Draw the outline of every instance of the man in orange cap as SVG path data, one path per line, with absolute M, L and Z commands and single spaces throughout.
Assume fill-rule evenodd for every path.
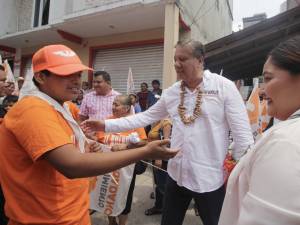
M 80 87 L 81 71 L 92 70 L 84 65 L 74 51 L 63 45 L 51 45 L 38 50 L 34 55 L 32 61 L 34 74 L 32 79 L 27 78 L 20 94 L 20 101 L 9 111 L 0 127 L 0 180 L 6 200 L 5 211 L 11 225 L 33 224 L 90 225 L 90 220 L 88 210 L 89 206 L 88 195 L 88 181 L 85 177 L 95 176 L 112 171 L 144 158 L 169 158 L 175 156 L 178 151 L 171 151 L 162 146 L 169 141 L 152 143 L 146 146 L 127 151 L 100 154 L 96 153 L 85 153 L 85 144 L 87 140 L 76 122 L 71 116 L 64 102 L 72 100 L 78 94 Z

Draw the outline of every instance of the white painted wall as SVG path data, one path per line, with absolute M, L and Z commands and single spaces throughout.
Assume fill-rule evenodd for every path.
M 72 11 L 72 8 L 73 0 L 50 0 L 49 17 L 49 24 L 53 24 L 58 23 L 63 21 L 63 18 L 66 13 L 67 15 L 67 11 Z
M 53 24 L 63 22 L 64 18 L 70 16 L 75 17 L 79 15 L 85 14 L 85 12 L 90 13 L 97 11 L 97 10 L 102 11 L 109 10 L 116 7 L 124 6 L 132 4 L 141 2 L 142 3 L 149 3 L 154 2 L 160 0 L 104 0 L 51 0 L 50 3 L 49 24 Z
M 232 33 L 232 18 L 231 18 L 226 0 L 180 0 L 179 3 L 180 12 L 183 18 L 187 25 L 191 27 L 191 31 L 190 34 L 183 34 L 180 39 L 187 38 L 191 38 L 203 42 L 204 44 L 215 40 Z M 232 11 L 233 0 L 228 0 Z
M 18 20 L 17 13 L 16 1 L 14 0 L 0 0 L 1 9 L 0 10 L 0 36 L 16 32 L 17 30 L 17 24 Z
M 109 8 L 113 5 L 126 5 L 138 2 L 141 0 L 76 0 L 78 1 L 74 1 L 73 8 L 73 12 L 75 12 L 84 10 L 97 7 L 105 7 Z
M 32 28 L 32 16 L 33 4 L 34 0 L 0 0 L 0 6 L 1 4 L 0 13 L 0 36 L 30 29 Z
M 280 6 L 280 11 L 281 13 L 291 9 L 295 7 L 297 7 L 300 2 L 299 0 L 298 0 L 299 2 L 297 5 L 297 0 L 287 0 L 283 2 Z
M 33 14 L 34 6 L 33 8 L 34 2 L 34 0 L 17 0 L 18 21 L 18 31 L 22 31 L 27 30 L 32 28 L 33 24 Z

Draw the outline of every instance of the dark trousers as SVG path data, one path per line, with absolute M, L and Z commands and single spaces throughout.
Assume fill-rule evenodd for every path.
M 5 199 L 0 185 L 0 225 L 7 225 L 8 223 L 8 219 L 5 215 L 4 208 L 5 203 Z
M 129 189 L 127 197 L 125 209 L 122 211 L 121 215 L 126 215 L 130 213 L 132 204 L 133 196 L 134 189 L 135 187 L 136 173 L 134 172 L 131 183 Z
M 163 207 L 163 200 L 165 191 L 167 176 L 168 176 L 166 172 L 160 170 L 153 167 L 153 171 L 155 186 L 156 184 L 155 191 L 155 207 L 159 209 L 162 209 Z M 162 163 L 162 169 L 166 170 L 167 168 L 167 164 L 168 162 L 163 160 Z
M 178 186 L 174 180 L 168 176 L 167 181 L 164 200 L 164 205 L 162 218 L 161 225 L 182 225 L 185 215 L 187 209 L 190 203 L 191 199 L 195 199 L 194 200 L 198 209 L 199 215 L 204 225 L 217 225 L 221 211 L 222 206 L 225 195 L 225 189 L 224 185 L 215 191 L 203 193 L 197 193 L 187 189 L 183 187 Z

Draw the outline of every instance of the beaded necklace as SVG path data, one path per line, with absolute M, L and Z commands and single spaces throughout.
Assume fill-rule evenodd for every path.
M 197 86 L 196 90 L 198 93 L 196 99 L 196 103 L 193 111 L 193 115 L 189 116 L 186 116 L 186 108 L 184 105 L 184 98 L 186 93 L 187 93 L 186 89 L 186 85 L 182 80 L 180 88 L 181 89 L 180 96 L 180 102 L 178 106 L 178 112 L 182 122 L 186 125 L 188 125 L 194 123 L 197 118 L 200 117 L 201 113 L 201 109 L 200 107 L 202 103 L 202 92 L 199 86 L 198 88 Z

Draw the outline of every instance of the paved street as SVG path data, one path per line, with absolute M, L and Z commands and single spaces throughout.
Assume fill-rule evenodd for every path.
M 149 208 L 153 206 L 154 200 L 150 199 L 149 195 L 153 189 L 152 186 L 152 177 L 151 172 L 152 171 L 148 170 L 142 175 L 137 176 L 136 184 L 135 188 L 132 209 L 131 214 L 129 214 L 129 220 L 128 225 L 159 225 L 161 217 L 160 215 L 148 216 L 144 216 L 144 210 Z M 193 209 L 191 204 L 184 221 L 184 225 L 201 225 L 199 217 L 196 217 Z M 92 216 L 92 225 L 106 225 L 108 224 L 107 220 L 105 216 L 99 213 L 94 213 Z

